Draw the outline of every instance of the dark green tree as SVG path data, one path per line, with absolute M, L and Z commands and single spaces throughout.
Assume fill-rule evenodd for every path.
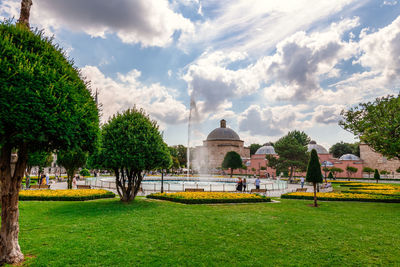
M 57 154 L 57 164 L 65 168 L 67 173 L 67 181 L 68 189 L 72 189 L 72 181 L 73 177 L 75 174 L 76 170 L 85 165 L 87 160 L 88 154 L 80 149 L 76 148 L 77 149 L 65 150 L 60 150 Z
M 231 152 L 227 152 L 222 163 L 222 168 L 225 169 L 230 169 L 230 176 L 231 178 L 233 174 L 233 170 L 236 169 L 241 168 L 243 164 L 240 156 L 237 152 L 233 151 L 229 151 Z
M 261 147 L 263 146 L 259 144 L 252 144 L 249 146 L 250 150 L 250 155 L 254 155 L 257 150 Z
M 32 1 L 23 1 L 22 6 L 20 24 L 14 25 L 10 22 L 0 22 L 0 142 L 1 148 L 0 169 L 2 217 L 0 235 L 0 263 L 8 263 L 13 264 L 21 262 L 24 258 L 18 243 L 19 222 L 18 197 L 19 191 L 28 160 L 28 154 L 39 150 L 44 151 L 65 150 L 79 147 L 83 150 L 91 150 L 98 135 L 99 121 L 97 107 L 86 82 L 82 78 L 78 69 L 74 67 L 72 60 L 67 59 L 62 49 L 56 45 L 40 31 L 31 32 L 25 23 L 29 17 L 29 12 L 26 8 Z M 12 151 L 17 151 L 18 157 L 13 173 L 10 164 Z
M 353 174 L 355 174 L 358 170 L 358 168 L 350 166 L 347 166 L 346 169 L 347 175 L 349 178 L 353 176 Z
M 396 172 L 399 173 L 400 173 L 400 166 L 397 170 L 396 168 Z
M 340 112 L 343 118 L 339 123 L 340 126 L 358 136 L 362 142 L 366 143 L 376 151 L 389 158 L 400 158 L 400 111 L 400 93 L 397 97 L 391 95 L 384 97 L 376 98 L 375 102 L 361 103 L 356 107 Z
M 164 142 L 158 128 L 156 121 L 151 120 L 147 114 L 141 109 L 134 107 L 121 113 L 114 115 L 102 128 L 101 148 L 100 151 L 103 167 L 114 171 L 116 178 L 116 188 L 122 202 L 131 202 L 136 196 L 140 188 L 144 172 L 159 169 L 168 169 L 172 164 L 171 156 L 168 147 Z
M 89 170 L 86 168 L 84 168 L 78 173 L 82 176 L 90 176 L 91 175 Z
M 328 175 L 329 180 L 330 179 L 333 179 L 334 177 L 331 171 L 330 171 Z
M 385 175 L 386 175 L 386 177 L 387 179 L 387 175 L 391 173 L 385 170 L 381 170 L 380 172 L 380 174 Z
M 334 175 L 334 179 L 336 179 L 337 173 L 342 173 L 345 171 L 342 169 L 337 167 L 334 167 L 330 168 L 330 170 L 333 174 Z
M 345 154 L 356 154 L 357 152 L 356 148 L 354 147 L 358 147 L 358 142 L 357 145 L 348 143 L 345 143 L 342 141 L 335 144 L 331 147 L 330 146 L 329 152 L 334 156 L 332 157 L 338 158 Z M 358 155 L 356 156 L 359 156 L 359 151 L 358 149 Z
M 306 170 L 308 160 L 309 156 L 307 152 L 307 145 L 309 142 L 310 138 L 306 137 L 305 132 L 296 131 L 292 131 L 285 136 L 281 138 L 275 143 L 274 147 L 275 151 L 278 155 L 278 157 L 271 155 L 265 155 L 269 166 L 280 172 L 290 170 L 290 181 L 293 176 L 295 170 L 299 170 L 302 171 Z
M 44 151 L 35 151 L 28 154 L 27 167 L 27 174 L 30 175 L 31 171 L 32 168 L 36 166 L 38 167 L 38 177 L 42 174 L 45 167 L 49 167 L 53 161 L 53 156 L 52 152 Z
M 318 207 L 317 202 L 317 194 L 316 196 L 317 188 L 317 183 L 321 183 L 323 180 L 322 178 L 321 167 L 316 149 L 312 149 L 309 162 L 308 164 L 306 177 L 306 181 L 309 182 L 313 183 L 314 195 L 314 207 Z
M 375 168 L 374 174 L 374 178 L 376 181 L 377 184 L 379 179 L 380 179 L 380 175 L 378 170 L 376 169 Z
M 364 167 L 363 170 L 363 172 L 368 173 L 368 178 L 370 178 L 370 174 L 374 172 L 374 169 L 373 169 L 369 167 Z
M 180 166 L 186 166 L 187 162 L 187 147 L 186 147 L 183 145 L 176 145 L 171 147 L 174 148 L 175 151 L 173 152 L 174 154 L 171 153 L 171 156 L 174 156 L 178 158 Z

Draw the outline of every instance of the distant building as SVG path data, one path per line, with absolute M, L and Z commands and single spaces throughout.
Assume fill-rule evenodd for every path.
M 360 146 L 360 157 L 363 161 L 365 167 L 369 167 L 373 169 L 377 169 L 381 171 L 384 170 L 389 171 L 390 173 L 389 177 L 395 177 L 399 178 L 400 174 L 396 173 L 396 171 L 400 166 L 400 160 L 398 159 L 388 159 L 381 154 L 377 152 L 373 151 L 373 149 L 369 146 L 367 144 L 361 143 Z
M 223 118 L 220 122 L 220 127 L 215 129 L 209 133 L 206 140 L 203 141 L 203 146 L 197 146 L 194 151 L 193 164 L 193 168 L 201 172 L 209 172 L 213 173 L 218 171 L 219 167 L 220 169 L 225 156 L 228 152 L 233 151 L 237 152 L 242 158 L 244 162 L 250 158 L 250 149 L 244 146 L 244 141 L 240 140 L 239 135 L 235 131 L 231 129 L 226 127 L 226 122 Z

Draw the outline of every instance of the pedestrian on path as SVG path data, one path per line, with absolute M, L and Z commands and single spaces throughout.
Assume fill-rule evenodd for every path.
M 260 180 L 258 176 L 255 181 L 255 183 L 256 189 L 260 189 Z
M 300 178 L 301 184 L 301 188 L 305 187 L 304 186 L 304 179 L 305 181 L 304 177 L 302 177 Z
M 247 181 L 246 178 L 244 178 L 243 183 L 243 192 L 247 191 L 246 190 L 247 185 Z

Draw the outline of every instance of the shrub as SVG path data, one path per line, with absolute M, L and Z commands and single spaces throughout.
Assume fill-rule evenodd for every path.
M 157 193 L 148 195 L 147 198 L 166 200 L 176 202 L 188 204 L 201 204 L 224 203 L 235 203 L 258 202 L 269 202 L 272 200 L 269 198 L 261 195 L 255 194 L 233 193 L 216 192 L 181 192 L 177 193 Z
M 109 191 L 101 189 L 79 189 L 73 190 L 69 189 L 65 190 L 51 190 L 45 189 L 47 190 L 24 190 L 20 191 L 19 196 L 19 200 L 28 200 L 51 201 L 80 201 L 97 199 L 106 198 L 114 198 L 115 194 Z
M 81 176 L 90 176 L 90 173 L 88 169 L 85 168 L 81 170 L 80 173 Z

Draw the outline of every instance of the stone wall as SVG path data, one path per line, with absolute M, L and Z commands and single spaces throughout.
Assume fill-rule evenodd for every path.
M 400 174 L 396 173 L 396 168 L 397 170 L 400 166 L 400 160 L 396 159 L 393 159 L 389 160 L 385 157 L 378 153 L 372 150 L 368 145 L 364 144 L 360 144 L 360 157 L 364 162 L 364 167 L 369 167 L 374 169 L 383 170 L 389 171 L 391 173 L 389 176 L 391 179 L 393 175 L 400 177 Z

